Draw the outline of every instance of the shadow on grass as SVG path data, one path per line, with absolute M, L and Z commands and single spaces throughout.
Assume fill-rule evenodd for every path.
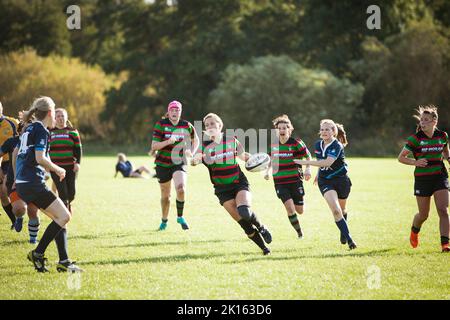
M 254 257 L 245 259 L 229 261 L 223 262 L 226 264 L 231 264 L 243 262 L 248 262 L 266 260 L 266 259 L 271 260 L 286 260 L 309 259 L 326 259 L 331 258 L 354 257 L 361 257 L 382 256 L 386 256 L 390 252 L 392 252 L 395 248 L 390 248 L 388 249 L 376 250 L 365 252 L 360 252 L 334 253 L 328 254 L 308 255 L 286 256 L 277 256 L 278 251 L 273 251 L 271 255 L 267 257 L 263 256 Z M 403 253 L 399 253 L 399 255 L 403 255 Z
M 136 236 L 136 232 L 131 232 L 129 233 L 109 233 L 95 234 L 91 234 L 77 235 L 71 236 L 69 233 L 69 239 L 77 240 L 91 240 L 103 238 L 123 238 L 127 237 Z
M 136 243 L 121 245 L 115 245 L 102 246 L 102 248 L 123 248 L 136 247 L 134 248 L 143 247 L 152 247 L 156 246 L 175 245 L 197 244 L 212 243 L 236 242 L 238 242 L 239 241 L 225 240 L 216 239 L 214 240 L 195 240 L 175 241 L 171 241 L 163 242 L 165 241 L 157 242 Z
M 104 261 L 91 261 L 81 262 L 80 265 L 117 265 L 137 263 L 158 263 L 177 262 L 181 262 L 191 260 L 196 260 L 201 259 L 205 260 L 224 256 L 224 254 L 198 254 L 200 255 L 192 254 L 184 254 L 186 255 L 163 256 L 157 257 L 153 257 L 134 259 L 123 259 Z

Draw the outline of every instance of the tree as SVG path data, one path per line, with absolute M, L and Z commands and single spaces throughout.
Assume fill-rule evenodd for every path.
M 326 70 L 305 68 L 286 56 L 268 56 L 253 59 L 247 65 L 231 65 L 222 73 L 222 80 L 217 88 L 210 95 L 208 105 L 209 110 L 216 110 L 223 118 L 226 126 L 230 128 L 271 128 L 271 120 L 278 115 L 285 113 L 292 119 L 293 125 L 297 128 L 296 133 L 310 141 L 316 138 L 320 119 L 331 118 L 338 122 L 346 124 L 350 121 L 357 107 L 360 103 L 364 88 L 359 84 L 353 84 L 347 79 L 339 79 Z

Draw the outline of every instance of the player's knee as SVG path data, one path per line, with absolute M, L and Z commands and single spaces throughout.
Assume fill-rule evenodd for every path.
M 423 220 L 427 220 L 429 216 L 429 212 L 419 212 L 418 214 L 421 219 Z
M 161 198 L 161 202 L 164 203 L 170 203 L 170 200 L 171 196 L 169 195 L 162 195 Z
M 183 195 L 185 194 L 185 190 L 186 188 L 184 184 L 180 184 L 176 186 L 176 191 L 178 195 Z
M 437 208 L 437 212 L 440 218 L 441 216 L 441 218 L 444 217 L 448 216 L 448 211 L 447 207 L 440 207 L 442 208 Z
M 295 210 L 297 214 L 303 214 L 304 212 L 303 206 L 296 206 L 296 210 Z
M 342 216 L 342 212 L 341 210 L 337 208 L 333 208 L 332 211 L 332 212 L 335 217 L 339 217 Z
M 21 204 L 17 205 L 13 205 L 12 208 L 13 214 L 17 217 L 21 217 L 25 215 L 27 209 L 25 205 Z
M 246 221 L 250 221 L 251 219 L 252 213 L 250 209 L 247 205 L 242 205 L 237 207 L 238 212 L 242 219 L 244 219 Z

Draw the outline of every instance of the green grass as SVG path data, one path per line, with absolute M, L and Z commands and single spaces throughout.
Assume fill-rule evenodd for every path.
M 408 239 L 411 222 L 416 206 L 412 191 L 412 167 L 402 166 L 393 159 L 349 159 L 353 186 L 348 206 L 350 231 L 360 247 L 352 252 L 339 243 L 339 232 L 317 187 L 305 182 L 306 196 L 305 214 L 299 218 L 306 237 L 298 241 L 281 203 L 276 197 L 272 181 L 266 182 L 260 174 L 246 173 L 251 183 L 254 210 L 273 233 L 272 256 L 263 256 L 258 248 L 245 237 L 241 229 L 222 208 L 215 197 L 205 166 L 190 168 L 185 213 L 192 230 L 182 231 L 176 220 L 174 197 L 166 232 L 155 231 L 160 222 L 159 189 L 157 180 L 113 179 L 115 157 L 85 157 L 80 175 L 74 216 L 69 226 L 69 253 L 86 271 L 79 279 L 55 271 L 57 256 L 55 245 L 51 244 L 47 251 L 52 273 L 38 275 L 26 259 L 26 254 L 32 247 L 26 241 L 28 236 L 26 224 L 21 234 L 10 231 L 6 214 L 0 216 L 0 299 L 450 299 L 450 255 L 440 253 L 438 221 L 434 207 L 421 232 L 421 245 L 415 250 L 410 248 Z M 368 278 L 374 265 L 380 269 L 380 287 L 368 288 Z M 149 163 L 149 158 L 131 157 L 135 165 Z M 42 217 L 40 236 L 50 219 Z

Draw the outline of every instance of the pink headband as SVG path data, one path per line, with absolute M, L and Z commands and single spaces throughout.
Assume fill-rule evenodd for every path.
M 182 108 L 182 104 L 178 101 L 175 100 L 173 101 L 168 104 L 167 111 L 168 111 L 172 108 L 179 108 L 181 112 Z

